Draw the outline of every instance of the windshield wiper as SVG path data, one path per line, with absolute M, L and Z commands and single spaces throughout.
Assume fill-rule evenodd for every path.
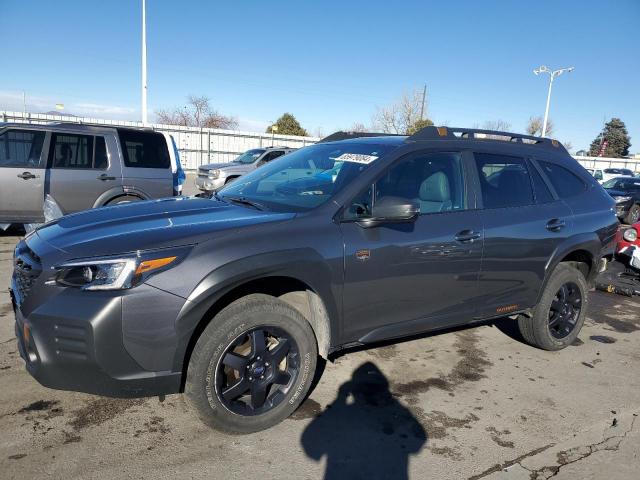
M 265 210 L 265 206 L 262 204 L 246 198 L 247 197 L 240 197 L 224 196 L 223 199 L 231 202 L 249 206 L 254 208 L 258 210 Z

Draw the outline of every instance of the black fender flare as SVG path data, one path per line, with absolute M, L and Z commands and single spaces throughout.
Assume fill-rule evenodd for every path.
M 539 301 L 552 273 L 560 262 L 568 255 L 579 250 L 586 251 L 591 257 L 592 263 L 592 267 L 587 278 L 587 283 L 591 285 L 598 273 L 598 263 L 600 254 L 602 250 L 602 243 L 597 234 L 593 232 L 574 235 L 566 239 L 557 246 L 553 253 L 549 258 L 545 266 L 544 279 L 539 290 L 536 301 L 536 306 Z
M 264 253 L 239 259 L 223 265 L 211 272 L 198 283 L 183 306 L 176 319 L 175 329 L 178 340 L 173 366 L 174 371 L 184 371 L 186 358 L 194 333 L 211 308 L 228 293 L 251 281 L 271 277 L 288 277 L 305 284 L 316 294 L 323 303 L 328 323 L 329 345 L 333 345 L 340 331 L 338 299 L 342 295 L 334 290 L 342 286 L 333 281 L 330 267 L 318 253 L 309 248 Z

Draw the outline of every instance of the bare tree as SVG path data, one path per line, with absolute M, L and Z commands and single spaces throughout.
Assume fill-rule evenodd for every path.
M 206 128 L 235 129 L 239 125 L 235 117 L 222 115 L 210 106 L 210 98 L 203 96 L 188 95 L 188 105 L 181 108 L 177 107 L 171 110 L 160 110 L 156 111 L 156 115 L 158 123 L 173 125 L 202 127 Z
M 543 118 L 540 116 L 533 116 L 529 118 L 527 125 L 526 130 L 529 135 L 538 136 L 542 135 L 543 123 Z M 548 118 L 547 123 L 546 135 L 551 136 L 554 129 L 554 125 L 550 118 L 549 120 Z
M 348 131 L 353 132 L 364 133 L 362 132 L 367 132 L 370 130 L 361 122 L 354 122 L 350 128 L 349 127 Z
M 420 120 L 423 99 L 421 90 L 416 89 L 409 92 L 405 92 L 399 100 L 385 107 L 378 107 L 372 119 L 374 129 L 387 133 L 406 134 L 409 129 Z
M 482 124 L 482 129 L 488 130 L 501 131 L 509 131 L 511 128 L 511 124 L 508 122 L 501 119 L 496 119 L 498 120 L 486 121 Z

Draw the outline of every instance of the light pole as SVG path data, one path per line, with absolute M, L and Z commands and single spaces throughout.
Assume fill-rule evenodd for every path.
M 574 67 L 567 67 L 552 71 L 547 66 L 543 65 L 538 68 L 533 70 L 534 75 L 538 75 L 542 73 L 546 73 L 550 75 L 548 93 L 546 106 L 543 124 L 542 133 L 541 137 L 545 137 L 547 128 L 548 117 L 549 111 L 552 86 L 554 78 L 559 76 L 565 72 L 570 72 L 574 70 Z
M 146 0 L 142 0 L 142 92 L 142 122 L 145 127 L 148 123 L 147 106 L 147 61 L 146 57 L 147 52 L 146 43 Z

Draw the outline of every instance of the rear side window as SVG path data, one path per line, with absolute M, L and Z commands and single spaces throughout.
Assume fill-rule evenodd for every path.
M 568 198 L 579 194 L 585 191 L 587 186 L 579 177 L 567 169 L 554 163 L 539 161 L 539 164 L 556 191 L 557 194 L 562 198 Z
M 41 131 L 17 130 L 9 130 L 0 134 L 0 167 L 12 168 L 11 167 L 19 168 L 23 167 L 28 168 L 39 168 L 41 165 L 41 154 L 45 136 L 45 132 Z
M 475 159 L 479 175 L 484 208 L 503 208 L 530 205 L 534 203 L 533 193 L 527 163 L 524 158 L 480 153 L 475 153 Z
M 50 155 L 53 168 L 78 169 L 91 169 L 93 164 L 93 136 L 62 134 L 54 134 L 52 140 L 52 149 Z
M 531 177 L 533 181 L 535 195 L 536 199 L 536 203 L 548 203 L 554 201 L 554 198 L 548 187 L 537 170 L 534 166 L 530 166 Z
M 157 168 L 168 169 L 170 166 L 170 159 L 166 141 L 162 135 L 156 133 L 119 130 L 119 137 L 123 152 L 125 166 L 136 168 Z
M 108 166 L 108 159 L 106 149 L 105 141 L 104 137 L 95 137 L 95 143 L 94 166 L 95 169 L 106 169 Z

